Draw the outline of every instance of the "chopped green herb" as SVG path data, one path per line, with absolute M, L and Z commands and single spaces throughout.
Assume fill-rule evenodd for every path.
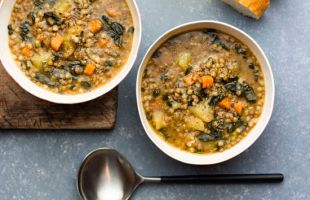
M 157 50 L 153 53 L 152 58 L 154 59 L 159 58 L 161 56 L 161 52 L 158 50 Z
M 132 25 L 131 27 L 128 28 L 127 32 L 130 33 L 134 33 L 135 29 Z
M 45 15 L 43 16 L 47 23 L 47 24 L 51 26 L 55 25 L 59 25 L 63 24 L 64 20 L 57 16 L 55 13 L 51 12 L 47 12 L 43 14 Z
M 31 11 L 33 12 L 30 12 L 27 16 L 30 21 L 31 21 L 31 25 L 34 25 L 35 24 L 36 16 L 35 12 Z
M 170 100 L 169 99 L 169 95 L 168 94 L 164 94 L 162 97 L 163 101 L 165 102 L 168 107 L 172 107 L 172 104 Z
M 208 95 L 203 88 L 199 88 L 199 89 L 194 91 L 194 94 L 200 99 L 198 100 L 203 100 L 203 98 L 207 98 L 208 96 Z
M 188 75 L 191 71 L 193 68 L 194 67 L 191 66 L 187 67 L 184 73 L 186 75 Z
M 250 63 L 248 66 L 249 68 L 253 70 L 255 68 L 255 64 L 254 63 Z
M 161 76 L 161 80 L 165 82 L 168 81 L 168 75 L 167 71 L 166 71 L 162 73 Z
M 86 81 L 81 81 L 81 83 L 80 83 L 82 87 L 85 87 L 83 88 L 88 89 L 92 87 L 92 84 L 90 82 Z
M 245 124 L 243 120 L 240 118 L 236 121 L 238 122 L 228 123 L 226 123 L 226 128 L 228 133 L 232 133 L 239 127 L 244 125 Z
M 105 66 L 112 67 L 113 66 L 113 62 L 110 60 L 106 60 L 105 62 Z
M 80 65 L 73 65 L 70 69 L 70 73 L 73 75 L 79 75 L 83 74 L 84 70 L 84 66 Z
M 14 33 L 14 30 L 11 24 L 9 24 L 7 28 L 8 28 L 8 34 L 11 35 Z
M 247 50 L 246 49 L 242 47 L 240 43 L 235 43 L 234 47 L 236 52 L 239 54 L 246 55 L 247 54 Z
M 20 35 L 23 41 L 30 39 L 30 36 L 29 38 L 28 34 L 30 30 L 30 24 L 27 20 L 26 22 L 21 23 L 19 29 L 20 27 Z
M 166 139 L 169 137 L 168 132 L 166 128 L 161 128 L 159 131 L 160 134 Z
M 187 98 L 187 104 L 188 106 L 192 106 L 193 102 L 193 99 L 191 95 L 190 94 Z
M 158 97 L 159 96 L 161 91 L 159 90 L 161 89 L 155 88 L 157 89 L 153 89 L 152 93 L 153 97 Z
M 216 44 L 220 45 L 223 49 L 228 50 L 229 50 L 228 46 L 224 43 L 218 35 L 216 30 L 214 29 L 207 29 L 202 32 L 206 34 L 207 34 L 209 38 L 210 43 L 212 44 Z
M 34 4 L 36 7 L 40 7 L 41 8 L 44 3 L 44 0 L 34 0 Z
M 216 139 L 217 138 L 213 135 L 208 134 L 204 133 L 202 133 L 198 135 L 197 138 L 202 142 L 206 142 L 215 141 Z

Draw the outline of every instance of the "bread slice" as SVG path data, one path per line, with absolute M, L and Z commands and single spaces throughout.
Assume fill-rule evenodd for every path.
M 270 5 L 270 0 L 222 0 L 226 3 L 232 7 L 239 12 L 245 15 L 253 18 L 258 19 L 262 16 L 265 11 Z

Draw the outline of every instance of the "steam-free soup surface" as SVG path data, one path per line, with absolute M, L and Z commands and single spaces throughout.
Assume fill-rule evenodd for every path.
M 248 47 L 229 35 L 212 29 L 184 33 L 169 40 L 158 49 L 149 60 L 143 75 L 141 92 L 145 113 L 150 124 L 160 137 L 175 147 L 194 153 L 213 153 L 225 151 L 235 145 L 247 135 L 257 122 L 261 114 L 264 102 L 264 80 L 260 65 Z
M 9 44 L 13 56 L 21 70 L 35 83 L 51 91 L 62 94 L 77 94 L 87 92 L 105 84 L 116 76 L 127 61 L 131 48 L 134 30 L 131 13 L 125 0 L 17 0 L 11 15 L 10 23 L 8 26 L 8 32 L 10 37 Z

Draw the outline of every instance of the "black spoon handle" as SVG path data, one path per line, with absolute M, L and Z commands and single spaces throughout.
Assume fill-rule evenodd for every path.
M 182 176 L 165 176 L 161 177 L 161 182 L 166 183 L 210 183 L 208 184 L 217 183 L 275 183 L 282 182 L 284 178 L 283 174 L 277 173 L 273 174 L 230 174 L 214 175 Z

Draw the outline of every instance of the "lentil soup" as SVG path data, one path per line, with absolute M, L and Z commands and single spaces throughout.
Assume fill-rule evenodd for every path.
M 34 83 L 44 88 L 59 94 L 81 94 L 92 90 L 105 84 L 115 77 L 126 63 L 131 50 L 134 31 L 132 16 L 126 0 L 17 0 L 12 11 L 10 22 L 8 26 L 9 44 L 13 57 L 20 68 Z
M 249 48 L 233 37 L 225 33 L 212 29 L 207 29 L 183 33 L 170 39 L 157 49 L 149 60 L 143 73 L 141 87 L 142 102 L 147 119 L 150 125 L 159 136 L 170 144 L 180 149 L 194 153 L 215 153 L 224 151 L 235 145 L 246 136 L 258 121 L 263 109 L 265 94 L 264 77 L 259 63 Z

